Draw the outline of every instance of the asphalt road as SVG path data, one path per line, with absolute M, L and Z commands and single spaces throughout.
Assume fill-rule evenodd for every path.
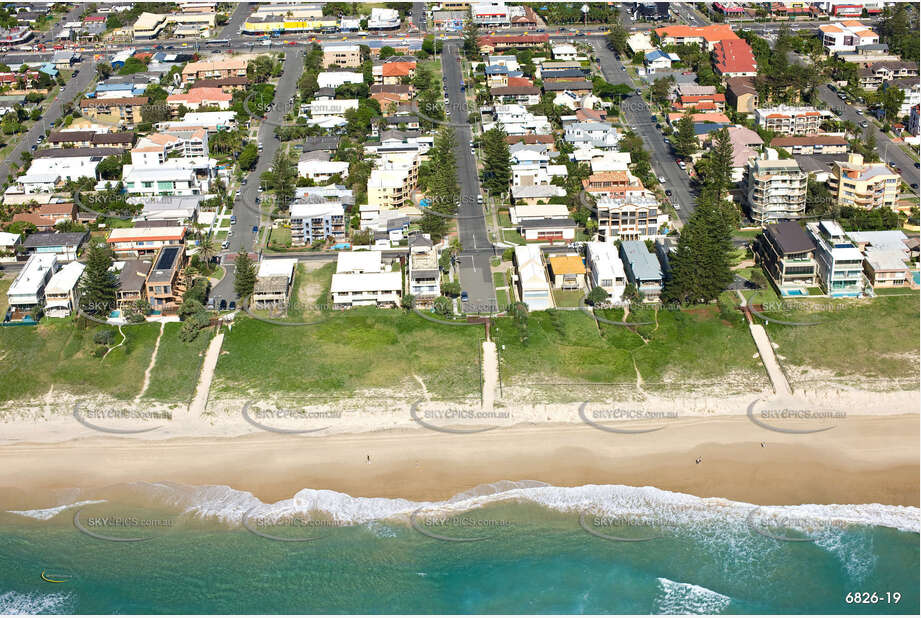
M 221 32 L 220 38 L 229 39 L 239 34 L 243 24 L 251 12 L 251 7 L 249 3 L 245 2 L 240 2 L 236 7 L 233 13 Z
M 642 98 L 634 94 L 622 101 L 621 108 L 624 115 L 626 124 L 640 135 L 650 156 L 653 171 L 656 176 L 662 176 L 667 180 L 663 187 L 672 191 L 671 199 L 673 204 L 677 203 L 680 207 L 677 213 L 680 220 L 685 224 L 696 206 L 696 192 L 692 191 L 688 175 L 678 167 L 669 145 L 665 144 L 662 134 L 655 126 L 650 109 Z M 599 59 L 605 80 L 613 84 L 627 84 L 633 88 L 633 84 L 623 65 L 607 47 L 604 39 L 593 39 L 592 44 L 595 49 L 595 55 Z
M 415 2 L 413 4 L 411 18 L 412 23 L 418 28 L 420 32 L 426 32 L 425 2 Z
M 0 179 L 6 179 L 10 172 L 10 161 L 21 162 L 21 153 L 30 151 L 32 145 L 37 144 L 37 138 L 61 118 L 62 105 L 72 100 L 80 93 L 89 87 L 95 75 L 95 63 L 91 60 L 85 60 L 74 67 L 79 73 L 76 78 L 69 80 L 59 92 L 44 113 L 42 120 L 38 121 L 26 133 L 16 136 L 8 136 L 12 140 L 17 140 L 15 147 L 0 164 Z
M 919 184 L 919 169 L 914 167 L 915 161 L 886 135 L 881 131 L 875 123 L 864 115 L 858 113 L 854 107 L 842 101 L 826 84 L 820 87 L 818 92 L 820 99 L 832 109 L 841 109 L 839 116 L 843 119 L 850 121 L 859 127 L 860 122 L 868 121 L 868 128 L 862 129 L 865 137 L 870 134 L 874 135 L 877 143 L 877 151 L 883 162 L 893 162 L 902 170 L 901 175 L 906 184 Z
M 241 187 L 241 196 L 235 200 L 233 213 L 237 218 L 236 223 L 231 226 L 232 235 L 229 239 L 228 252 L 252 251 L 256 236 L 251 229 L 261 225 L 261 216 L 256 199 L 260 194 L 259 187 L 259 177 L 271 166 L 280 144 L 274 133 L 274 128 L 282 123 L 284 116 L 288 110 L 288 101 L 295 93 L 297 82 L 303 70 L 304 63 L 303 50 L 299 48 L 290 48 L 286 53 L 281 77 L 276 87 L 274 105 L 260 125 L 258 141 L 264 146 L 254 169 L 248 176 L 247 184 Z M 254 111 L 256 106 L 250 106 Z
M 446 42 L 443 49 L 442 64 L 451 115 L 449 119 L 455 127 L 457 146 L 455 150 L 458 178 L 461 190 L 461 203 L 458 209 L 458 229 L 462 250 L 458 257 L 458 265 L 462 289 L 468 293 L 468 299 L 464 305 L 465 312 L 476 313 L 485 313 L 498 311 L 490 267 L 490 259 L 494 254 L 494 249 L 488 237 L 483 207 L 477 203 L 477 197 L 480 193 L 476 162 L 470 152 L 471 130 L 466 118 L 466 104 L 464 94 L 460 88 L 461 68 L 458 56 L 460 47 L 458 42 Z

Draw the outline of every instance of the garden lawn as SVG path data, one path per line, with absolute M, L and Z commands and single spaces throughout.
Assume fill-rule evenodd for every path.
M 158 351 L 157 360 L 151 374 L 150 384 L 143 398 L 158 401 L 167 401 L 188 402 L 192 400 L 196 389 L 205 352 L 213 334 L 211 329 L 203 329 L 193 342 L 184 342 L 179 339 L 179 333 L 182 327 L 181 323 L 166 323 Z

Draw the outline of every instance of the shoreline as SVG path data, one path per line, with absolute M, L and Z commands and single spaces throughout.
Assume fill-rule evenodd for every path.
M 290 498 L 301 489 L 327 489 L 358 497 L 378 497 L 440 501 L 479 485 L 505 480 L 537 480 L 556 486 L 609 485 L 645 486 L 707 498 L 720 498 L 762 505 L 879 503 L 900 506 L 919 506 L 919 415 L 896 414 L 849 416 L 832 429 L 812 434 L 777 433 L 755 425 L 745 414 L 676 418 L 660 430 L 631 434 L 609 433 L 581 423 L 518 424 L 481 433 L 457 435 L 417 428 L 334 434 L 288 436 L 264 432 L 236 437 L 178 437 L 156 441 L 104 435 L 51 443 L 22 442 L 0 446 L 0 510 L 57 507 L 64 488 L 99 489 L 122 483 L 167 481 L 195 486 L 222 485 L 249 492 L 266 503 Z M 662 421 L 636 421 L 629 427 L 651 429 Z

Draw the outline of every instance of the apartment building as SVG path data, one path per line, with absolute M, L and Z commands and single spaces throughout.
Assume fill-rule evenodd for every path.
M 903 61 L 888 61 L 884 62 L 875 62 L 869 66 L 858 69 L 858 84 L 862 89 L 870 91 L 876 91 L 886 82 L 898 79 L 911 78 L 917 78 L 919 75 L 919 66 L 917 62 Z
M 205 157 L 209 156 L 207 131 L 201 128 L 194 131 L 177 134 L 170 132 L 155 133 L 140 139 L 131 152 L 131 163 L 137 168 L 145 168 L 161 166 L 165 165 L 170 154 L 178 153 L 182 157 Z
M 815 135 L 779 137 L 774 137 L 769 145 L 773 148 L 782 148 L 794 155 L 833 154 L 846 154 L 850 145 L 844 137 L 821 134 Z
M 234 77 L 247 77 L 247 60 L 239 57 L 228 57 L 226 58 L 219 58 L 188 63 L 182 70 L 182 78 L 185 83 L 191 83 L 200 79 L 214 79 Z
M 722 41 L 739 39 L 730 26 L 725 24 L 718 24 L 700 27 L 681 25 L 674 25 L 655 29 L 655 33 L 659 38 L 660 44 L 665 45 L 696 44 L 706 46 L 707 51 L 713 51 L 715 45 Z
M 797 290 L 804 294 L 807 288 L 817 285 L 816 276 L 817 266 L 815 258 L 816 247 L 812 239 L 798 222 L 786 221 L 778 223 L 766 225 L 756 245 L 756 250 L 764 270 L 783 294 L 790 290 Z
M 713 49 L 715 73 L 725 78 L 756 76 L 758 71 L 758 67 L 751 48 L 744 39 L 728 39 L 717 42 Z
M 566 142 L 571 144 L 578 148 L 590 146 L 601 149 L 615 149 L 621 137 L 613 125 L 602 122 L 574 122 L 566 125 L 564 131 L 564 138 Z
M 864 271 L 870 284 L 874 288 L 911 287 L 910 261 L 910 251 L 907 244 L 908 238 L 901 230 L 888 230 L 884 231 L 849 232 L 846 234 L 864 254 Z
M 82 99 L 79 106 L 82 114 L 89 120 L 95 120 L 116 125 L 133 126 L 142 122 L 142 108 L 148 104 L 148 96 L 138 97 L 101 98 L 89 99 Z
M 621 303 L 627 282 L 626 274 L 623 263 L 618 253 L 618 249 L 613 243 L 601 242 L 587 242 L 586 247 L 586 264 L 588 272 L 589 288 L 600 287 L 609 294 L 610 302 L 617 304 Z
M 881 207 L 896 208 L 900 189 L 901 177 L 884 163 L 864 163 L 862 155 L 852 152 L 846 162 L 840 161 L 835 162 L 828 179 L 829 190 L 835 198 L 839 206 L 850 206 L 868 209 Z
M 356 44 L 344 43 L 327 43 L 322 46 L 323 52 L 323 58 L 322 62 L 324 67 L 335 66 L 346 68 L 355 68 L 360 67 L 361 63 L 360 46 Z
M 133 165 L 126 165 L 123 169 L 123 184 L 128 194 L 154 196 L 158 195 L 179 196 L 197 195 L 201 193 L 199 182 L 193 169 L 186 167 L 162 167 L 140 168 Z
M 221 110 L 225 110 L 229 109 L 232 99 L 232 95 L 217 87 L 198 87 L 190 89 L 187 93 L 180 93 L 169 95 L 166 100 L 171 111 L 175 113 L 183 107 L 192 110 L 198 110 L 204 107 L 207 108 L 215 107 Z
M 832 297 L 859 297 L 865 294 L 869 286 L 863 270 L 863 254 L 847 236 L 839 224 L 832 220 L 824 220 L 807 224 L 807 229 L 816 247 L 817 279 L 824 292 Z
M 371 173 L 368 182 L 368 204 L 383 209 L 395 209 L 400 208 L 409 203 L 413 192 L 417 186 L 420 161 L 418 153 L 392 153 L 383 155 Z
M 429 235 L 420 234 L 409 240 L 409 267 L 408 271 L 409 293 L 415 296 L 416 306 L 429 306 L 440 294 L 440 272 L 438 264 L 438 256 Z
M 645 190 L 640 180 L 625 170 L 614 170 L 614 171 L 594 173 L 582 180 L 583 189 L 597 200 L 603 198 L 628 199 L 641 197 L 641 193 Z
M 808 174 L 801 170 L 798 163 L 794 159 L 776 160 L 757 159 L 750 164 L 748 173 L 746 195 L 752 220 L 760 224 L 802 217 L 805 212 Z
M 163 313 L 173 313 L 177 311 L 185 291 L 182 274 L 185 256 L 184 245 L 165 245 L 160 248 L 155 257 L 152 268 L 147 277 L 145 287 L 147 298 L 153 310 Z
M 331 238 L 338 240 L 344 240 L 346 236 L 345 208 L 342 203 L 324 201 L 315 203 L 293 203 L 290 207 L 291 240 L 293 245 L 308 245 Z
M 752 78 L 748 77 L 729 78 L 727 81 L 726 101 L 738 113 L 754 113 L 759 104 L 759 97 Z
M 658 235 L 659 204 L 651 193 L 645 191 L 626 198 L 613 198 L 607 197 L 596 200 L 596 211 L 598 222 L 599 239 L 606 242 L 612 242 L 618 240 L 646 240 Z
M 758 125 L 767 130 L 784 135 L 806 135 L 820 132 L 822 123 L 825 119 L 834 117 L 833 113 L 827 110 L 822 110 L 809 106 L 796 107 L 792 106 L 782 105 L 770 108 L 755 108 L 755 118 Z
M 254 307 L 261 308 L 271 308 L 275 310 L 282 310 L 286 309 L 298 262 L 296 258 L 286 259 L 267 259 L 263 258 L 259 264 L 251 300 Z

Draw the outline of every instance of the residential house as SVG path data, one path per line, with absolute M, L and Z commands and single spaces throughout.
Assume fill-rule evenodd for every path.
M 415 77 L 416 61 L 396 60 L 398 61 L 385 61 L 372 67 L 372 75 L 374 83 L 390 85 L 403 83 L 406 80 L 411 80 Z
M 733 150 L 732 173 L 732 183 L 740 183 L 744 181 L 745 173 L 753 159 L 758 158 L 763 141 L 757 132 L 742 126 L 732 126 L 727 129 Z M 704 148 L 712 147 L 713 135 L 712 132 L 702 143 Z
M 414 91 L 413 86 L 409 84 L 394 84 L 390 85 L 380 84 L 371 85 L 370 97 L 378 102 L 382 110 L 393 109 L 398 105 L 412 100 Z
M 35 224 L 39 231 L 51 231 L 57 223 L 68 222 L 75 222 L 77 219 L 77 206 L 72 202 L 57 202 L 51 203 L 41 204 L 24 213 L 18 213 L 13 216 L 13 222 L 21 221 L 25 221 Z
M 298 262 L 297 258 L 273 259 L 262 258 L 259 266 L 251 300 L 255 308 L 265 308 L 270 307 L 276 310 L 287 308 L 288 301 Z
M 188 93 L 180 93 L 168 95 L 166 101 L 171 110 L 175 113 L 182 107 L 192 110 L 198 110 L 204 107 L 207 108 L 216 107 L 221 110 L 225 110 L 229 109 L 232 101 L 232 95 L 220 88 L 202 87 L 190 89 Z
M 921 82 L 916 78 L 901 78 L 884 82 L 882 87 L 885 92 L 890 88 L 894 88 L 903 92 L 903 99 L 897 114 L 899 119 L 910 115 L 911 108 L 921 103 Z
M 802 217 L 805 213 L 808 176 L 794 159 L 775 160 L 757 159 L 750 165 L 746 195 L 752 220 L 760 224 Z
M 583 189 L 597 200 L 604 197 L 619 198 L 628 198 L 645 190 L 641 182 L 627 170 L 617 170 L 615 171 L 594 173 L 582 181 Z
M 766 225 L 759 239 L 755 244 L 755 250 L 766 273 L 771 279 L 782 295 L 786 296 L 791 291 L 802 295 L 808 293 L 807 288 L 817 286 L 817 265 L 815 257 L 816 247 L 811 237 L 797 221 L 785 221 Z
M 345 99 L 343 100 L 315 100 L 309 103 L 308 107 L 312 119 L 316 120 L 334 117 L 344 117 L 346 112 L 351 109 L 358 109 L 358 99 Z
M 550 276 L 553 287 L 565 290 L 580 290 L 585 289 L 586 269 L 581 257 L 577 255 L 556 255 L 548 259 Z
M 709 95 L 684 95 L 672 103 L 672 108 L 677 111 L 684 111 L 690 109 L 696 112 L 722 112 L 725 110 L 726 98 L 724 94 L 720 93 Z
M 515 204 L 532 206 L 544 203 L 548 203 L 554 198 L 565 198 L 566 192 L 563 188 L 556 185 L 548 184 L 543 185 L 516 185 L 511 187 L 512 202 Z
M 236 77 L 214 78 L 196 80 L 192 85 L 192 89 L 203 88 L 218 88 L 228 94 L 232 94 L 237 91 L 245 91 L 250 84 L 250 80 L 246 77 L 242 76 L 234 76 Z
M 134 307 L 139 301 L 147 301 L 145 285 L 152 266 L 152 259 L 126 259 L 116 262 L 112 267 L 118 271 L 118 288 L 116 292 L 116 308 L 123 312 Z
M 655 73 L 663 71 L 670 71 L 672 62 L 668 54 L 660 50 L 656 49 L 646 53 L 644 57 L 644 63 L 647 73 Z
M 497 102 L 503 104 L 518 104 L 528 106 L 537 105 L 540 101 L 540 88 L 533 86 L 520 86 L 514 87 L 509 86 L 505 87 L 497 87 L 491 88 L 490 92 Z
M 782 105 L 770 108 L 756 108 L 755 117 L 757 124 L 766 130 L 785 135 L 804 135 L 817 133 L 821 132 L 821 124 L 825 119 L 834 117 L 833 113 L 827 110 L 822 110 L 809 106 L 796 107 L 792 106 Z
M 612 243 L 600 242 L 587 242 L 586 247 L 586 262 L 590 287 L 599 287 L 603 289 L 609 294 L 610 302 L 617 304 L 621 303 L 627 282 L 625 270 L 616 246 Z
M 550 286 L 548 282 L 540 248 L 533 245 L 515 246 L 514 255 L 514 260 L 517 271 L 517 283 L 520 300 L 532 311 L 553 308 L 554 305 Z
M 0 231 L 0 263 L 16 262 L 16 255 L 21 243 L 21 235 L 13 233 Z
M 32 254 L 7 291 L 7 299 L 12 319 L 18 319 L 30 314 L 36 317 L 44 302 L 44 293 L 46 286 L 58 267 L 56 256 L 52 254 Z
M 577 148 L 590 146 L 596 148 L 606 150 L 616 149 L 621 137 L 613 125 L 602 122 L 575 122 L 566 125 L 564 131 L 564 140 Z
M 384 266 L 381 251 L 354 251 L 338 253 L 337 271 L 333 276 L 330 290 L 333 298 L 333 305 L 338 308 L 348 308 L 365 305 L 394 307 L 399 305 L 402 294 L 402 274 Z
M 580 97 L 593 93 L 593 82 L 586 80 L 558 79 L 545 79 L 542 85 L 544 92 L 561 92 L 568 91 Z
M 290 205 L 291 240 L 293 245 L 311 245 L 316 242 L 324 242 L 330 238 L 337 240 L 344 240 L 346 236 L 346 226 L 345 209 L 342 203 L 326 201 L 310 201 L 306 202 L 297 202 Z
M 173 196 L 139 197 L 129 198 L 127 202 L 142 205 L 142 210 L 133 220 L 136 225 L 146 222 L 159 221 L 174 221 L 182 225 L 187 225 L 196 221 L 199 205 L 204 196 L 198 195 L 196 196 Z
M 523 238 L 527 241 L 551 242 L 556 241 L 572 241 L 575 237 L 576 223 L 571 219 L 567 207 L 561 204 L 519 205 L 510 209 L 510 216 L 512 224 L 516 226 Z
M 165 245 L 160 248 L 155 257 L 152 268 L 145 283 L 146 294 L 152 310 L 160 312 L 164 314 L 176 312 L 181 304 L 185 289 L 182 273 L 185 261 L 185 250 L 183 245 Z
M 663 286 L 663 276 L 661 267 L 655 255 L 647 247 L 644 241 L 636 240 L 626 240 L 620 244 L 620 254 L 623 261 L 626 275 L 629 282 L 635 286 L 637 290 L 643 297 L 644 302 L 658 302 Z
M 84 264 L 75 261 L 66 264 L 51 277 L 44 289 L 45 299 L 45 314 L 53 318 L 66 318 L 76 309 L 80 294 L 77 284 L 85 268 Z
M 341 71 L 324 71 L 317 74 L 317 81 L 319 88 L 330 88 L 335 89 L 346 84 L 360 84 L 364 83 L 364 79 L 363 74 L 359 72 Z
M 570 44 L 559 44 L 552 47 L 551 52 L 554 60 L 563 61 L 573 61 L 579 56 L 579 52 L 575 46 Z
M 311 156 L 319 153 L 308 153 L 301 156 L 297 165 L 298 175 L 308 178 L 316 182 L 327 182 L 332 177 L 338 175 L 343 178 L 348 174 L 349 162 L 324 160 Z
M 859 297 L 865 295 L 869 284 L 863 270 L 863 254 L 847 236 L 839 224 L 832 220 L 824 220 L 807 223 L 807 229 L 816 247 L 817 279 L 824 292 L 832 297 Z
M 855 153 L 848 155 L 848 161 L 835 161 L 828 179 L 829 189 L 838 206 L 849 206 L 870 209 L 881 207 L 896 208 L 900 190 L 901 176 L 884 163 L 864 163 L 862 155 Z
M 130 228 L 115 228 L 111 230 L 106 241 L 108 246 L 118 256 L 139 257 L 156 253 L 165 246 L 172 245 L 180 245 L 184 243 L 186 228 L 182 226 L 154 227 L 143 226 Z
M 910 258 L 910 251 L 907 243 L 908 237 L 900 230 L 883 231 L 847 232 L 848 238 L 855 243 L 864 256 L 864 271 L 868 281 L 874 288 L 910 287 L 911 283 Z
M 409 294 L 413 295 L 417 306 L 429 306 L 440 294 L 440 272 L 437 253 L 429 236 L 424 234 L 419 234 L 409 240 L 409 257 L 408 280 Z
M 905 78 L 917 78 L 919 75 L 919 66 L 917 62 L 903 61 L 892 61 L 888 62 L 877 62 L 867 67 L 858 69 L 858 84 L 860 88 L 870 91 L 877 91 L 885 82 Z
M 27 237 L 21 246 L 30 254 L 52 254 L 56 256 L 58 262 L 68 262 L 76 260 L 81 248 L 88 238 L 88 232 L 71 232 L 67 233 L 49 232 L 36 232 Z
M 123 184 L 127 193 L 132 195 L 167 196 L 182 196 L 197 195 L 202 193 L 199 182 L 193 169 L 186 167 L 137 167 L 133 165 L 125 165 L 123 169 Z M 174 163 L 179 160 L 174 159 L 167 162 Z

